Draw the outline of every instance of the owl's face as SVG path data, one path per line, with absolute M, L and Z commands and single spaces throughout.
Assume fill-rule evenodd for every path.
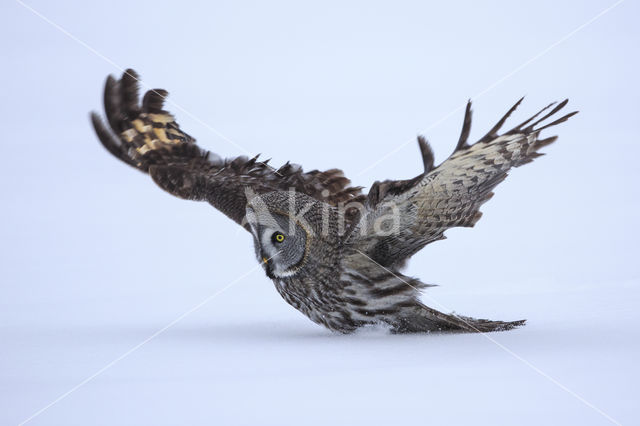
M 247 210 L 247 218 L 254 240 L 254 245 L 257 258 L 263 266 L 268 277 L 272 279 L 290 277 L 296 274 L 305 263 L 308 251 L 308 245 L 310 238 L 308 231 L 298 222 L 294 219 L 290 219 L 289 215 L 283 212 L 273 211 L 267 211 L 249 206 Z

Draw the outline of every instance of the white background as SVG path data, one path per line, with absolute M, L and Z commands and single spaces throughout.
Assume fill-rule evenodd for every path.
M 391 424 L 589 424 L 638 424 L 639 342 L 638 198 L 639 30 L 640 5 L 627 0 L 568 38 L 564 38 L 610 6 L 612 1 L 543 1 L 529 2 L 200 2 L 26 2 L 79 40 L 80 44 L 17 2 L 5 1 L 0 7 L 2 149 L 0 231 L 0 425 L 20 423 L 230 283 L 235 284 L 31 420 L 32 425 Z M 474 98 L 472 141 L 482 136 L 522 94 L 528 96 L 511 123 L 517 123 L 551 101 L 570 97 L 569 109 L 582 112 L 552 131 L 561 136 L 542 159 L 513 172 L 484 210 L 484 217 L 474 229 L 451 229 L 446 240 L 430 245 L 413 258 L 407 273 L 442 286 L 428 290 L 424 302 L 442 310 L 502 320 L 529 319 L 524 329 L 488 335 L 436 335 L 396 336 L 371 331 L 349 336 L 335 335 L 314 324 L 282 301 L 255 261 L 250 236 L 208 205 L 178 200 L 156 188 L 149 178 L 113 159 L 98 143 L 89 124 L 88 111 L 101 109 L 102 83 L 108 73 L 119 73 L 118 67 L 134 67 L 150 87 L 168 88 L 181 125 L 204 146 L 224 156 L 263 153 L 278 165 L 289 159 L 309 169 L 341 167 L 356 185 L 368 186 L 377 179 L 414 177 L 422 168 L 415 136 L 425 132 L 441 162 L 457 142 L 466 99 Z

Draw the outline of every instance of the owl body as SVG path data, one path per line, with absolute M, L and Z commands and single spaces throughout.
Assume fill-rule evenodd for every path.
M 283 299 L 313 321 L 337 332 L 348 333 L 368 324 L 383 324 L 398 333 L 442 331 L 484 332 L 510 329 L 523 324 L 524 320 L 507 322 L 478 319 L 438 311 L 423 304 L 419 295 L 428 286 L 417 279 L 403 275 L 401 269 L 408 259 L 426 245 L 444 238 L 444 232 L 451 227 L 473 227 L 481 217 L 480 206 L 492 197 L 494 188 L 503 181 L 511 169 L 530 162 L 541 155 L 539 149 L 555 141 L 556 137 L 540 138 L 540 131 L 565 121 L 577 112 L 554 117 L 566 104 L 566 100 L 552 108 L 553 103 L 509 131 L 499 134 L 500 129 L 522 100 L 518 101 L 487 134 L 472 144 L 468 143 L 471 124 L 471 103 L 467 103 L 462 130 L 454 151 L 447 160 L 435 167 L 433 152 L 424 138 L 417 137 L 424 168 L 414 179 L 376 181 L 365 195 L 360 187 L 353 187 L 340 169 L 303 172 L 301 167 L 288 163 L 276 170 L 257 158 L 241 157 L 224 159 L 200 148 L 163 107 L 167 92 L 160 89 L 148 91 L 140 103 L 138 95 L 138 75 L 128 69 L 119 80 L 109 77 L 105 86 L 104 100 L 107 126 L 95 112 L 91 117 L 98 137 L 105 148 L 119 160 L 149 175 L 158 186 L 179 198 L 207 202 L 251 233 L 257 259 Z
M 378 260 L 365 255 L 359 248 L 367 247 L 357 235 L 364 223 L 357 221 L 353 227 L 342 226 L 343 214 L 336 208 L 300 193 L 279 191 L 257 196 L 249 200 L 247 216 L 249 228 L 252 233 L 257 256 L 283 299 L 314 322 L 336 332 L 349 333 L 365 325 L 385 324 L 398 333 L 460 330 L 471 331 L 513 327 L 521 322 L 506 323 L 452 316 L 430 309 L 420 302 L 420 290 L 429 286 L 382 265 L 392 263 L 384 258 L 385 249 L 371 252 Z M 284 243 L 293 240 L 291 248 L 270 243 L 275 235 L 285 235 Z M 273 270 L 274 261 L 285 267 Z M 279 248 L 288 254 L 280 258 Z M 302 234 L 304 238 L 295 239 L 296 233 Z

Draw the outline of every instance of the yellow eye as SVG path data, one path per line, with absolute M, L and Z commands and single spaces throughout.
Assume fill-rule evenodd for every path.
M 285 235 L 279 232 L 277 232 L 273 234 L 272 239 L 274 242 L 281 243 L 285 240 Z

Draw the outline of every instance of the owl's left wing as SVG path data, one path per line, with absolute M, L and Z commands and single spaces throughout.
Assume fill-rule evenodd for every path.
M 348 186 L 350 182 L 339 169 L 303 172 L 300 166 L 288 163 L 276 170 L 268 166 L 268 162 L 242 156 L 228 159 L 224 159 L 199 147 L 193 138 L 182 130 L 171 113 L 162 109 L 167 92 L 161 89 L 149 90 L 140 102 L 138 94 L 138 75 L 129 68 L 118 81 L 109 75 L 105 85 L 104 104 L 108 127 L 95 112 L 91 117 L 96 133 L 106 149 L 120 160 L 150 175 L 161 188 L 178 197 L 191 200 L 206 201 L 241 225 L 245 215 L 247 188 L 255 195 L 277 190 L 286 191 L 292 189 L 333 205 L 362 198 L 361 188 Z
M 375 182 L 369 192 L 363 213 L 349 236 L 350 245 L 384 266 L 398 265 L 429 243 L 443 238 L 446 230 L 453 227 L 472 227 L 481 217 L 480 206 L 493 196 L 493 190 L 507 175 L 510 169 L 525 164 L 542 155 L 539 149 L 555 141 L 557 137 L 539 139 L 541 130 L 565 121 L 578 111 L 566 114 L 547 124 L 542 123 L 557 113 L 567 104 L 566 99 L 536 121 L 536 118 L 555 104 L 549 105 L 532 117 L 506 133 L 497 134 L 505 121 L 521 102 L 521 98 L 488 133 L 472 146 L 467 143 L 471 124 L 471 102 L 467 105 L 462 132 L 455 150 L 451 156 L 434 169 L 434 158 L 430 147 L 422 137 L 418 138 L 424 164 L 424 172 L 412 180 Z

